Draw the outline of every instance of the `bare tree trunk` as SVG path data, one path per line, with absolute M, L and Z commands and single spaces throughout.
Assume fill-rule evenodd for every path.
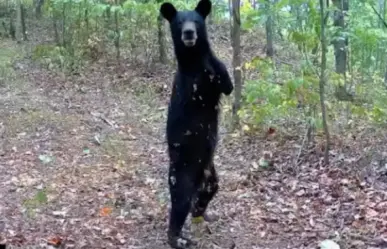
M 387 88 L 387 68 L 386 66 L 384 77 L 384 83 Z
M 60 38 L 58 30 L 57 19 L 57 14 L 54 10 L 53 12 L 52 10 L 51 15 L 54 34 L 54 39 L 57 46 L 61 46 Z
M 67 47 L 66 36 L 65 34 L 66 30 L 66 2 L 63 2 L 62 11 L 62 46 Z
M 16 35 L 16 29 L 15 25 L 14 14 L 12 14 L 11 13 L 10 18 L 9 33 L 11 37 L 13 40 L 17 40 Z
M 232 37 L 233 45 L 232 43 L 233 49 L 233 69 L 235 85 L 235 97 L 233 107 L 233 129 L 238 125 L 239 121 L 238 111 L 239 111 L 241 104 L 242 82 L 241 59 L 240 36 L 240 28 L 241 24 L 240 17 L 240 0 L 232 0 L 233 5 L 232 7 L 233 13 L 233 20 Z
M 20 5 L 21 11 L 21 26 L 22 30 L 23 40 L 26 41 L 28 40 L 27 35 L 26 27 L 26 23 L 25 19 L 26 21 L 25 15 L 26 17 L 26 11 L 24 6 L 23 3 Z
M 383 0 L 378 0 L 379 10 L 379 14 L 380 12 L 383 16 L 383 14 L 385 10 L 384 11 L 385 5 L 385 1 Z M 379 18 L 379 28 L 383 28 L 384 27 L 384 23 L 382 19 L 381 21 Z M 384 15 L 383 17 L 385 17 Z
M 89 25 L 90 27 L 89 20 L 89 5 L 88 1 L 84 1 L 86 7 L 84 11 L 84 19 L 86 27 L 85 34 L 86 32 L 85 38 L 86 36 L 86 42 L 89 38 Z
M 166 64 L 167 62 L 166 48 L 165 39 L 164 25 L 164 21 L 161 15 L 162 14 L 159 14 L 158 19 L 158 35 L 159 53 L 159 58 L 161 63 Z
M 55 42 L 57 45 L 58 46 L 62 45 L 60 44 L 60 40 L 58 31 L 57 26 L 57 21 L 53 16 L 53 22 L 54 36 Z
M 114 13 L 115 23 L 115 40 L 116 56 L 117 62 L 120 63 L 120 38 L 119 21 L 118 11 L 117 9 Z M 119 2 L 120 1 L 116 0 L 116 5 L 119 6 Z
M 271 2 L 270 0 L 266 0 L 266 12 L 269 13 L 266 22 L 266 54 L 267 56 L 272 58 L 274 54 L 273 41 L 273 18 L 271 10 Z
M 38 20 L 41 17 L 42 7 L 44 3 L 44 0 L 35 0 L 35 15 Z
M 303 32 L 303 23 L 301 15 L 301 7 L 297 4 L 293 4 L 295 5 L 291 5 L 291 7 L 290 12 L 294 15 L 296 16 L 296 29 L 298 28 L 300 32 Z M 297 45 L 299 51 L 302 52 L 303 52 L 303 43 L 305 42 L 298 42 Z
M 383 10 L 384 24 L 386 21 L 386 19 L 385 19 L 387 11 L 387 0 L 384 0 L 383 6 Z M 385 69 L 384 82 L 387 87 L 387 65 Z
M 22 2 L 21 0 L 17 0 L 16 15 L 16 36 L 17 42 L 21 42 L 23 38 L 23 34 L 22 19 Z
M 233 37 L 232 39 L 233 36 L 233 6 L 232 8 L 233 3 L 231 2 L 234 0 L 228 0 L 229 13 L 230 19 L 230 36 L 232 41 Z
M 334 47 L 335 61 L 335 69 L 336 73 L 343 75 L 345 82 L 346 80 L 347 53 L 348 39 L 347 35 L 342 39 L 336 39 L 332 42 Z M 349 7 L 348 0 L 332 0 L 333 4 L 339 9 L 334 12 L 333 21 L 334 26 L 339 30 L 343 32 L 346 28 L 345 15 L 347 14 Z M 345 85 L 339 85 L 336 89 L 335 95 L 338 100 L 345 101 L 354 101 L 354 96 L 350 94 L 347 90 Z
M 327 43 L 325 34 L 326 18 L 325 7 L 324 0 L 320 0 L 320 4 L 321 26 L 321 45 L 322 49 L 321 60 L 321 72 L 319 85 L 320 93 L 320 101 L 322 114 L 323 126 L 326 138 L 326 141 L 324 155 L 324 160 L 326 165 L 329 165 L 329 157 L 330 141 L 329 130 L 327 122 L 327 117 L 325 105 L 325 89 L 324 89 L 326 82 L 326 68 L 327 60 L 326 56 L 327 50 Z
M 257 9 L 257 0 L 251 0 L 251 2 L 253 9 Z
M 338 74 L 342 74 L 344 75 L 346 71 L 347 59 L 346 47 L 348 44 L 348 39 L 346 36 L 345 39 L 337 39 L 333 42 L 335 53 L 335 63 L 336 71 Z M 345 21 L 344 17 L 345 13 L 343 13 L 348 11 L 348 0 L 334 0 L 333 2 L 338 9 L 334 13 L 334 26 L 336 26 L 340 31 L 344 31 L 345 29 Z

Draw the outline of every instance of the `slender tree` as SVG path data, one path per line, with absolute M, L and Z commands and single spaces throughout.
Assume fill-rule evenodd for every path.
M 234 94 L 235 92 L 235 97 L 233 107 L 233 111 L 234 129 L 239 122 L 238 113 L 241 104 L 242 82 L 241 59 L 240 34 L 241 30 L 240 9 L 240 0 L 232 0 L 233 25 L 232 30 L 232 35 L 233 57 L 233 68 L 235 87 Z
M 326 21 L 328 16 L 325 12 L 325 5 L 324 0 L 320 0 L 320 5 L 321 27 L 321 31 L 320 38 L 322 50 L 321 55 L 321 69 L 319 85 L 320 95 L 320 101 L 322 114 L 323 126 L 326 138 L 324 157 L 325 164 L 328 165 L 329 163 L 329 157 L 330 141 L 329 130 L 327 121 L 327 117 L 325 103 L 325 90 L 326 78 L 327 56 L 326 58 L 327 50 L 327 44 L 325 32 L 326 25 Z
M 266 0 L 265 9 L 266 7 L 266 12 L 268 15 L 266 21 L 265 30 L 266 28 L 266 55 L 269 57 L 273 57 L 274 53 L 273 40 L 273 14 L 271 10 L 272 8 L 271 4 L 272 6 L 271 0 Z

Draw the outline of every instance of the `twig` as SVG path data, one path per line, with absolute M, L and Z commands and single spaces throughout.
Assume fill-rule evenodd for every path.
M 306 141 L 307 139 L 310 127 L 309 123 L 306 128 L 306 131 L 304 136 L 303 139 L 302 143 L 296 158 L 294 163 L 296 168 L 298 165 L 298 161 L 300 157 Z
M 387 23 L 381 15 L 379 12 L 378 14 L 378 12 L 373 5 L 374 4 L 370 4 L 369 2 L 369 4 L 373 10 L 374 12 L 378 17 L 383 24 L 386 29 L 387 27 Z
M 102 120 L 109 125 L 114 128 L 115 128 L 115 127 L 114 123 L 103 116 L 101 114 L 100 119 Z
M 107 124 L 114 128 L 116 128 L 116 126 L 113 121 L 111 121 L 105 117 L 104 116 L 104 115 L 100 113 L 90 112 L 91 115 L 95 117 L 99 118 Z

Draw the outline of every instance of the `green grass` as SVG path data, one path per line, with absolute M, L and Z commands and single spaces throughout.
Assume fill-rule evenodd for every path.
M 23 45 L 19 45 L 12 41 L 0 41 L 0 48 L 1 46 L 0 53 L 0 87 L 4 87 L 15 86 L 19 87 L 23 85 L 21 80 L 18 78 L 13 66 L 16 60 L 21 59 L 25 52 Z

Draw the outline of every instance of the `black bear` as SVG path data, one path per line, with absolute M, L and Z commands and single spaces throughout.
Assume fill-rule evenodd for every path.
M 233 85 L 225 65 L 216 57 L 211 49 L 207 35 L 205 20 L 211 10 L 211 0 L 200 0 L 195 9 L 190 11 L 179 11 L 170 3 L 162 3 L 160 10 L 162 16 L 169 21 L 175 54 L 178 64 L 178 69 L 174 78 L 173 87 L 168 110 L 167 127 L 167 138 L 170 163 L 168 180 L 172 205 L 169 222 L 168 233 L 168 242 L 172 248 L 188 248 L 193 241 L 181 235 L 182 228 L 190 211 L 193 218 L 205 218 L 205 212 L 209 203 L 218 190 L 218 178 L 214 167 L 213 156 L 217 143 L 219 107 L 221 94 L 230 95 L 233 90 Z

